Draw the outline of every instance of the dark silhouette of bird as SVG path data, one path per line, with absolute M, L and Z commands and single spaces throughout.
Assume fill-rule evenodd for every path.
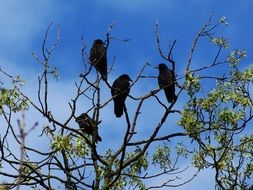
M 103 80 L 107 80 L 107 58 L 106 47 L 104 45 L 102 40 L 100 39 L 96 39 L 94 42 L 90 51 L 90 61 L 92 65 L 96 68 L 101 75 Z
M 128 75 L 126 74 L 122 74 L 124 75 L 119 76 L 114 82 L 111 89 L 111 93 L 114 98 L 113 97 L 114 105 L 114 112 L 117 118 L 121 117 L 123 113 L 123 110 L 125 105 L 125 101 L 130 91 L 130 85 L 129 81 L 132 81 Z
M 82 132 L 92 136 L 93 137 L 95 142 L 97 143 L 97 141 L 102 141 L 102 140 L 98 133 L 98 128 L 97 126 L 101 121 L 96 125 L 94 120 L 92 118 L 91 119 L 87 113 L 82 113 L 81 115 L 76 118 L 76 122 L 77 122 Z
M 159 87 L 164 89 L 165 95 L 169 103 L 174 103 L 176 101 L 177 97 L 175 94 L 175 79 L 174 72 L 168 68 L 165 64 L 161 63 L 162 64 L 159 64 L 157 68 L 159 69 L 158 81 Z

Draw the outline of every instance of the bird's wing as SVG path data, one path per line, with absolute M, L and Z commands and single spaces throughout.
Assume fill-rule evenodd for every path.
M 102 45 L 100 46 L 98 46 L 97 51 L 100 58 L 106 58 L 106 48 Z
M 85 115 L 81 116 L 77 118 L 77 123 L 78 121 L 79 125 L 86 127 L 86 126 L 90 126 L 91 124 L 91 118 L 88 116 Z
M 93 62 L 94 62 L 97 57 L 97 55 L 98 55 L 96 46 L 93 46 L 90 51 L 90 61 Z
M 165 86 L 174 82 L 174 76 L 173 71 L 169 70 L 166 70 L 159 74 L 158 81 L 160 87 L 161 87 Z
M 120 79 L 116 79 L 113 84 L 112 87 L 111 92 L 112 96 L 114 96 L 118 94 L 121 90 L 121 83 Z
M 95 64 L 96 64 L 102 60 L 106 63 L 107 63 L 106 54 L 106 48 L 102 45 L 96 45 L 92 47 L 90 51 L 90 61 Z
M 122 91 L 126 91 L 125 92 L 127 95 L 130 91 L 130 87 L 129 89 L 130 85 L 129 81 L 124 80 L 123 82 L 122 80 L 121 88 L 122 86 Z

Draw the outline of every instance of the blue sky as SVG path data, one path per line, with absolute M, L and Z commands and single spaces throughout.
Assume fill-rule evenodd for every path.
M 219 29 L 219 36 L 224 36 L 230 40 L 230 49 L 245 49 L 249 54 L 244 62 L 245 66 L 253 63 L 253 28 L 252 24 L 253 14 L 253 1 L 249 0 L 238 1 L 234 0 L 140 0 L 133 1 L 127 0 L 77 0 L 73 1 L 53 0 L 34 1 L 30 0 L 0 0 L 0 65 L 3 69 L 12 74 L 21 74 L 26 81 L 24 91 L 30 94 L 32 99 L 37 98 L 34 89 L 40 68 L 31 55 L 31 51 L 41 56 L 40 48 L 47 26 L 52 22 L 54 23 L 49 37 L 54 38 L 57 25 L 61 26 L 61 40 L 51 59 L 51 64 L 59 69 L 60 82 L 52 81 L 50 86 L 51 92 L 51 109 L 56 111 L 60 107 L 68 108 L 67 102 L 74 96 L 73 85 L 83 69 L 80 52 L 81 46 L 81 35 L 86 43 L 88 52 L 94 39 L 99 38 L 105 39 L 105 33 L 112 22 L 116 21 L 111 34 L 120 39 L 131 38 L 130 42 L 112 41 L 109 48 L 108 57 L 109 63 L 113 61 L 113 56 L 116 55 L 114 71 L 109 77 L 109 82 L 113 82 L 116 77 L 123 73 L 129 73 L 130 77 L 135 78 L 139 70 L 147 61 L 154 66 L 163 61 L 158 53 L 154 33 L 156 20 L 159 22 L 161 46 L 166 52 L 169 42 L 178 39 L 173 56 L 176 61 L 176 71 L 178 75 L 182 74 L 188 58 L 190 48 L 194 37 L 200 28 L 207 20 L 213 10 L 213 21 L 218 20 L 222 15 L 227 18 L 229 25 Z M 112 110 L 112 104 L 103 111 L 103 120 L 107 127 L 114 125 L 114 130 L 108 130 L 104 127 L 100 130 L 106 145 L 110 138 L 123 131 L 116 125 L 121 125 L 122 120 L 113 121 L 105 114 Z M 177 189 L 182 189 L 192 190 L 197 188 L 206 187 L 207 182 L 212 190 L 213 184 L 212 172 L 207 172 L 199 175 L 193 183 Z M 202 64 L 208 64 L 210 53 L 209 49 L 204 46 L 197 53 L 192 67 Z M 156 87 L 157 83 L 153 81 L 151 87 L 143 84 L 132 90 L 136 94 L 140 94 L 150 88 Z M 62 109 L 55 114 L 59 119 L 63 119 L 69 112 Z M 33 122 L 35 117 L 41 119 L 36 113 L 27 114 L 27 120 Z M 159 110 L 146 111 L 148 116 L 159 116 Z M 105 99 L 111 96 L 109 92 L 104 94 Z M 149 133 L 145 129 L 140 129 L 142 134 Z M 142 125 L 147 124 L 143 118 Z M 150 71 L 154 76 L 157 72 Z M 133 103 L 129 102 L 129 105 L 134 107 Z M 178 108 L 184 106 L 179 103 Z M 81 105 L 78 110 L 82 110 Z

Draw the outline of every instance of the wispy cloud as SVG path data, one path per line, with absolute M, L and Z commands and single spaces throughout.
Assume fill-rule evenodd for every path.
M 41 1 L 35 2 L 36 1 L 26 0 L 21 2 L 16 0 L 12 1 L 2 0 L 0 4 L 1 9 L 0 14 L 1 36 L 0 34 L 1 39 L 4 39 L 9 42 L 23 42 L 30 38 L 36 29 L 41 28 L 41 21 L 50 16 L 50 4 Z M 24 6 L 25 3 L 28 6 Z

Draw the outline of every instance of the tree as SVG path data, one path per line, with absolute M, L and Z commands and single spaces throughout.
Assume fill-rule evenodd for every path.
M 172 55 L 176 46 L 176 39 L 169 48 L 168 57 L 162 52 L 157 22 L 155 34 L 160 55 L 175 74 L 175 82 L 177 99 L 169 104 L 164 96 L 163 89 L 158 87 L 157 78 L 159 72 L 149 63 L 144 64 L 138 75 L 130 86 L 131 90 L 141 82 L 149 82 L 155 80 L 157 87 L 138 96 L 130 92 L 127 98 L 134 106 L 130 108 L 126 102 L 121 126 L 122 138 L 116 149 L 112 149 L 110 144 L 104 145 L 103 150 L 99 149 L 103 142 L 97 142 L 96 137 L 103 123 L 100 119 L 102 110 L 112 103 L 114 97 L 107 99 L 102 98 L 104 91 L 110 92 L 113 87 L 93 68 L 86 53 L 87 46 L 83 41 L 82 54 L 84 70 L 80 75 L 80 80 L 75 83 L 76 89 L 76 95 L 69 102 L 70 114 L 61 122 L 51 110 L 48 95 L 50 82 L 58 77 L 57 69 L 50 65 L 50 57 L 60 41 L 60 31 L 59 27 L 56 39 L 52 46 L 48 47 L 48 35 L 52 26 L 48 26 L 42 45 L 42 57 L 32 54 L 43 70 L 38 80 L 37 102 L 22 91 L 23 80 L 19 76 L 15 77 L 1 69 L 2 76 L 11 80 L 12 86 L 2 84 L 0 96 L 1 116 L 5 121 L 6 126 L 1 126 L 0 146 L 1 164 L 0 175 L 6 180 L 2 182 L 1 189 L 19 188 L 23 186 L 30 187 L 34 189 L 90 189 L 155 189 L 181 186 L 191 181 L 197 174 L 193 174 L 186 179 L 181 179 L 181 175 L 192 165 L 199 171 L 209 168 L 215 169 L 216 189 L 249 189 L 253 168 L 252 161 L 253 145 L 253 136 L 248 128 L 252 122 L 252 94 L 253 70 L 250 66 L 242 70 L 240 63 L 246 56 L 246 52 L 242 50 L 234 50 L 228 53 L 229 42 L 224 38 L 215 37 L 215 30 L 219 27 L 227 24 L 224 16 L 216 23 L 212 25 L 212 16 L 208 21 L 199 31 L 193 41 L 183 75 L 177 75 L 176 68 L 177 64 Z M 40 138 L 46 139 L 49 145 L 47 151 L 39 150 L 27 145 L 25 141 L 30 132 L 41 127 L 40 121 L 36 122 L 30 128 L 26 128 L 25 113 L 26 109 L 33 109 L 40 113 L 47 121 L 47 125 L 42 128 Z M 202 67 L 192 68 L 193 59 L 201 40 L 217 50 L 210 63 Z M 77 125 L 72 125 L 80 113 L 76 113 L 80 100 L 84 100 L 83 110 L 90 116 L 89 121 L 96 130 L 87 135 Z M 160 115 L 156 114 L 149 118 L 145 115 L 150 102 L 155 105 Z M 111 35 L 112 25 L 106 35 L 105 45 L 106 51 L 114 38 Z M 148 128 L 148 135 L 136 138 L 142 128 Z M 149 179 L 167 179 L 155 185 L 150 185 Z M 223 72 L 215 73 L 208 72 L 214 68 L 222 68 Z M 182 160 L 190 160 L 189 167 L 182 167 Z M 144 73 L 147 69 L 157 73 L 154 77 Z M 15 115 L 21 112 L 22 116 L 16 125 Z M 140 125 L 146 119 L 150 119 L 148 127 Z M 108 79 L 113 71 L 113 63 L 108 70 Z M 178 103 L 184 103 L 183 109 L 175 109 Z M 19 147 L 20 152 L 13 150 L 13 142 L 15 147 Z M 115 120 L 114 113 L 111 109 L 110 117 Z M 174 123 L 170 121 L 173 117 L 179 119 Z M 91 74 L 96 71 L 96 78 Z M 100 133 L 102 140 L 106 138 Z

